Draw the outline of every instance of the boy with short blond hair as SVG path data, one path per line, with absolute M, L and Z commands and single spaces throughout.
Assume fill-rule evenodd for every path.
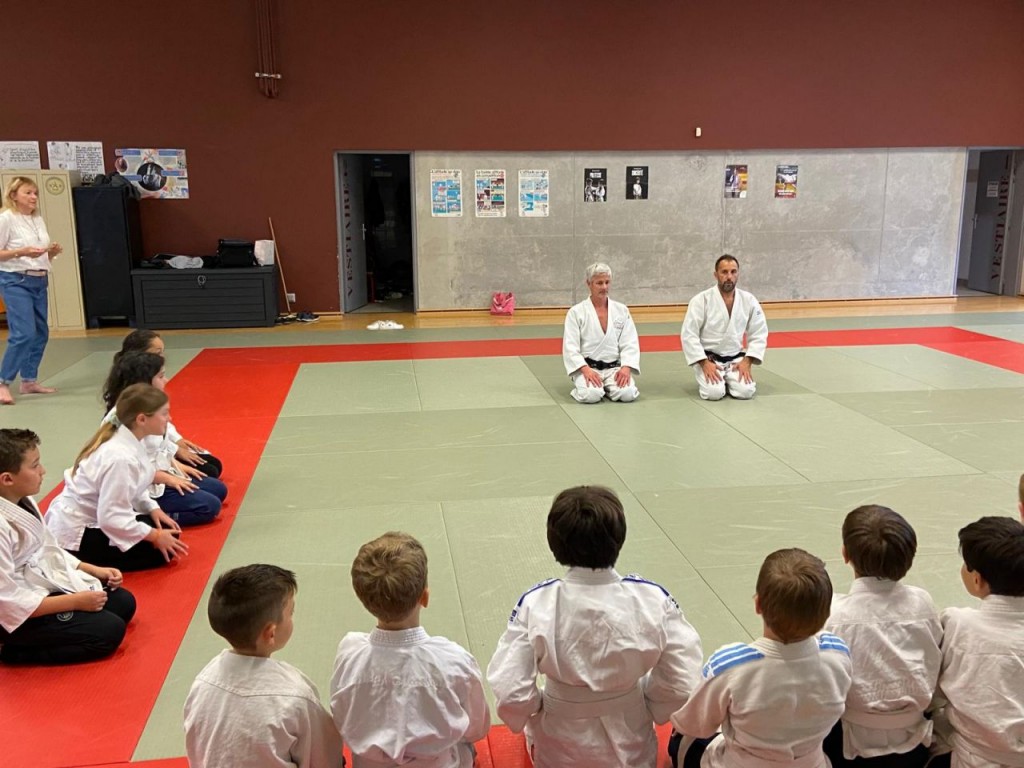
M 855 766 L 887 768 L 920 768 L 928 761 L 933 725 L 925 715 L 934 694 L 940 669 L 942 628 L 932 597 L 925 590 L 900 583 L 912 565 L 918 545 L 914 529 L 899 513 L 881 505 L 865 505 L 852 510 L 843 521 L 842 532 L 844 561 L 852 566 L 855 578 L 848 594 L 835 596 L 826 629 L 843 638 L 853 652 L 853 682 L 843 717 L 824 744 L 834 768 L 851 761 Z
M 822 768 L 829 765 L 821 746 L 824 738 L 842 714 L 851 681 L 850 651 L 836 635 L 820 632 L 828 615 L 833 589 L 823 561 L 800 549 L 785 549 L 768 555 L 758 575 L 754 605 L 763 620 L 764 636 L 752 642 L 728 645 L 713 653 L 702 671 L 702 680 L 688 702 L 671 716 L 672 725 L 682 737 L 683 764 L 708 768 L 761 768 L 768 764 L 788 765 L 800 768 Z
M 294 573 L 273 565 L 255 564 L 229 570 L 218 578 L 209 597 L 208 616 L 212 628 L 229 642 L 233 649 L 220 652 L 197 676 L 186 701 L 184 715 L 187 755 L 192 768 L 217 768 L 244 764 L 248 768 L 339 768 L 343 765 L 342 742 L 328 713 L 322 705 L 315 685 L 294 666 L 269 657 L 287 644 L 292 634 L 297 584 Z
M 657 762 L 657 740 L 653 724 L 666 722 L 673 711 L 686 701 L 697 682 L 701 659 L 700 638 L 684 617 L 677 602 L 664 587 L 635 575 L 620 576 L 614 567 L 626 537 L 626 519 L 622 504 L 612 489 L 596 486 L 581 486 L 563 491 L 554 499 L 547 520 L 547 540 L 556 561 L 569 569 L 561 579 L 549 579 L 529 589 L 518 601 L 488 667 L 488 678 L 497 701 L 497 712 L 513 732 L 525 731 L 535 768 L 563 768 L 619 766 L 654 768 Z M 545 675 L 544 687 L 538 686 L 538 674 Z
M 353 589 L 364 606 L 378 621 L 371 633 L 351 632 L 339 642 L 331 683 L 331 708 L 335 723 L 352 752 L 354 767 L 388 765 L 428 765 L 432 768 L 471 768 L 475 759 L 473 743 L 486 737 L 491 724 L 484 693 L 479 666 L 473 657 L 459 645 L 443 637 L 430 637 L 420 624 L 420 611 L 429 604 L 427 556 L 421 543 L 407 533 L 391 532 L 361 546 L 351 568 Z
M 941 615 L 944 632 L 942 644 L 942 663 L 936 704 L 946 703 L 935 729 L 947 722 L 952 729 L 951 738 L 952 766 L 968 768 L 989 768 L 1024 765 L 1024 589 L 1024 524 L 1010 517 L 984 517 L 960 529 L 958 534 L 963 562 L 961 576 L 968 593 L 982 601 L 979 607 L 945 609 Z

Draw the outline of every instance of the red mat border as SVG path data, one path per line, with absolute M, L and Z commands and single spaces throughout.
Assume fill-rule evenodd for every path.
M 17 739 L 8 739 L 3 749 L 9 764 L 57 768 L 84 766 L 175 768 L 188 764 L 181 758 L 131 763 L 131 759 L 200 598 L 252 478 L 300 364 L 360 361 L 546 355 L 561 354 L 561 339 L 518 339 L 205 349 L 175 376 L 170 386 L 174 419 L 193 439 L 213 446 L 228 468 L 229 501 L 218 524 L 186 532 L 194 554 L 167 573 L 131 574 L 126 582 L 139 598 L 140 611 L 123 648 L 110 660 L 71 668 L 47 669 L 0 668 L 0 688 L 6 692 L 0 703 L 0 719 Z M 771 348 L 843 346 L 917 345 L 1024 374 L 1024 344 L 952 327 L 775 332 L 771 336 Z M 481 766 L 527 766 L 521 738 L 497 726 L 481 746 Z M 680 351 L 678 335 L 643 336 L 644 352 Z M 118 690 L 124 680 L 133 680 L 131 701 Z M 225 391 L 231 392 L 230 415 L 222 411 Z M 155 613 L 179 617 L 170 628 Z

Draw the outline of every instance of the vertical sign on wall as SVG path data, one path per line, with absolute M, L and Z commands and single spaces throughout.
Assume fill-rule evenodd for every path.
M 786 199 L 797 197 L 798 165 L 777 165 L 776 170 L 775 190 L 774 194 L 775 198 Z
M 550 182 L 548 170 L 522 170 L 518 171 L 519 191 L 519 212 L 521 217 L 547 217 L 549 213 Z
M 504 169 L 495 169 L 491 170 L 475 170 L 476 217 L 485 218 L 506 217 L 506 174 Z
M 607 168 L 586 168 L 584 171 L 584 179 L 583 200 L 588 203 L 597 202 L 605 202 L 607 195 Z
M 725 174 L 724 195 L 727 198 L 745 198 L 747 195 L 748 165 L 727 165 Z
M 462 217 L 462 169 L 431 169 L 430 174 L 431 204 L 431 217 Z
M 628 166 L 626 169 L 626 187 L 625 196 L 627 200 L 648 200 L 648 176 L 649 166 Z

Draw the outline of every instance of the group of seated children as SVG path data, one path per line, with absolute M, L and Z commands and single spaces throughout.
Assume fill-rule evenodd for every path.
M 11 663 L 56 664 L 86 661 L 109 655 L 118 647 L 135 610 L 135 599 L 122 585 L 122 572 L 159 567 L 188 552 L 188 545 L 181 540 L 181 527 L 214 520 L 228 491 L 220 478 L 220 461 L 183 437 L 172 426 L 166 391 L 162 339 L 152 331 L 133 331 L 122 343 L 103 391 L 107 415 L 64 476 L 64 487 L 50 504 L 44 519 L 32 498 L 40 489 L 45 471 L 40 460 L 38 435 L 28 429 L 0 429 L 0 661 Z
M 538 768 L 654 768 L 658 759 L 654 723 L 673 723 L 670 751 L 674 765 L 736 768 L 857 766 L 913 768 L 945 760 L 966 768 L 1024 766 L 1024 525 L 1012 518 L 985 517 L 959 530 L 963 583 L 982 605 L 937 612 L 926 591 L 899 583 L 915 559 L 916 535 L 906 520 L 889 508 L 865 505 L 848 514 L 843 526 L 843 557 L 854 569 L 851 593 L 835 597 L 823 561 L 797 548 L 770 553 L 759 571 L 753 605 L 763 621 L 763 637 L 719 648 L 702 667 L 701 640 L 665 588 L 637 576 L 621 576 L 613 569 L 627 532 L 624 510 L 612 490 L 585 486 L 565 490 L 555 498 L 547 523 L 548 546 L 567 574 L 535 585 L 518 599 L 486 673 L 501 717 L 513 732 L 525 731 L 530 757 Z M 296 586 L 294 574 L 272 565 L 250 565 L 220 576 L 208 601 L 210 623 L 233 647 L 217 656 L 196 678 L 185 706 L 186 745 L 191 768 L 231 765 L 238 754 L 251 766 L 342 766 L 342 740 L 352 751 L 354 768 L 398 765 L 467 768 L 474 764 L 473 743 L 483 738 L 490 725 L 480 670 L 468 652 L 449 640 L 429 636 L 420 625 L 420 611 L 429 604 L 426 553 L 414 538 L 393 531 L 361 547 L 352 567 L 353 590 L 378 623 L 372 633 L 348 633 L 338 646 L 330 688 L 330 715 L 322 705 L 315 685 L 293 666 L 270 659 L 292 636 Z

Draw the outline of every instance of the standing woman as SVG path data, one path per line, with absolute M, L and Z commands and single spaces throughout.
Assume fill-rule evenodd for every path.
M 14 400 L 9 385 L 21 373 L 20 394 L 48 394 L 57 390 L 39 384 L 37 380 L 39 366 L 48 338 L 47 310 L 48 306 L 47 286 L 51 258 L 62 252 L 61 245 L 51 242 L 44 221 L 38 213 L 38 188 L 33 180 L 19 175 L 12 180 L 5 191 L 0 219 L 0 296 L 5 304 L 9 331 L 8 344 L 0 366 L 0 405 L 14 405 Z

